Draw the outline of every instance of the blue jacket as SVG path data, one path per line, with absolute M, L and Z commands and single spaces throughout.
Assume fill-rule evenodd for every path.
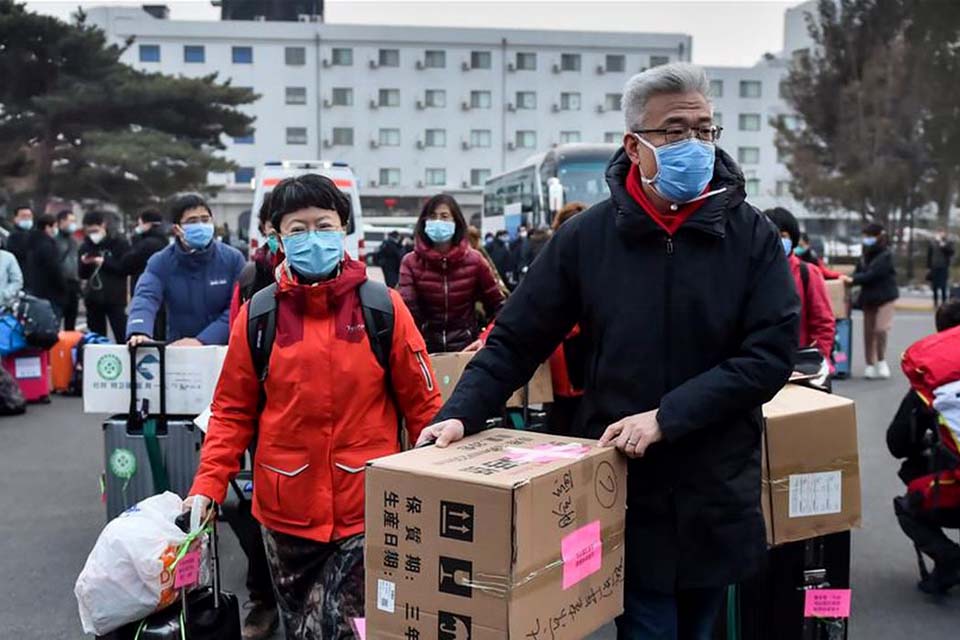
M 167 339 L 171 341 L 186 337 L 194 337 L 206 345 L 226 345 L 229 337 L 229 311 L 235 283 L 245 263 L 243 256 L 239 251 L 221 242 L 216 241 L 204 250 L 191 253 L 185 250 L 179 242 L 175 242 L 151 257 L 135 288 L 127 329 L 128 338 L 135 333 L 153 336 L 156 316 L 161 307 L 165 307 L 167 316 Z

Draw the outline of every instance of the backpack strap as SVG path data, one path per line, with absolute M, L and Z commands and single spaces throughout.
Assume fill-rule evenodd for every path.
M 809 282 L 810 278 L 809 269 L 808 265 L 804 261 L 800 260 L 799 263 L 799 268 L 801 277 L 804 299 L 804 304 L 808 298 Z
M 359 288 L 359 297 L 366 329 L 373 353 L 379 363 L 389 378 L 394 326 L 394 312 L 393 301 L 385 284 L 367 279 Z
M 250 299 L 255 287 L 257 276 L 257 264 L 253 261 L 249 261 L 244 266 L 237 279 L 237 283 L 239 290 L 241 303 Z
M 277 285 L 274 283 L 260 290 L 253 295 L 248 304 L 247 336 L 251 357 L 256 374 L 262 386 L 268 374 L 268 365 L 276 333 L 276 312 L 277 306 L 276 297 Z

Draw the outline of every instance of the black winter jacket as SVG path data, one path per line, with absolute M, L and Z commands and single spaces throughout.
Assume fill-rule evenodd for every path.
M 29 293 L 39 298 L 49 300 L 62 310 L 66 302 L 68 286 L 62 271 L 59 251 L 55 240 L 40 229 L 36 228 L 30 232 L 28 249 L 25 258 L 26 265 L 23 270 L 25 284 L 24 289 Z
M 891 251 L 885 247 L 867 249 L 857 266 L 853 275 L 853 285 L 862 287 L 858 304 L 861 308 L 878 307 L 899 298 L 899 290 L 897 285 L 895 267 Z
M 166 248 L 169 244 L 167 235 L 161 225 L 154 225 L 147 232 L 140 236 L 134 237 L 131 248 L 123 258 L 122 263 L 125 273 L 130 276 L 130 291 L 132 296 L 135 289 L 136 283 L 145 270 L 147 262 L 152 255 Z
M 902 481 L 907 484 L 920 477 L 936 472 L 956 468 L 957 464 L 952 458 L 934 445 L 931 453 L 931 444 L 936 441 L 938 427 L 937 412 L 927 405 L 915 391 L 907 392 L 886 433 L 887 445 L 891 455 L 903 461 L 898 474 Z M 928 433 L 932 437 L 928 441 Z
M 79 271 L 80 278 L 87 281 L 84 290 L 85 303 L 103 306 L 121 306 L 126 307 L 128 299 L 127 276 L 122 260 L 130 250 L 130 245 L 122 235 L 109 233 L 99 244 L 94 244 L 89 238 L 85 238 L 79 249 L 80 264 Z M 93 264 L 85 264 L 82 259 L 88 255 L 98 255 L 105 259 L 99 269 Z
M 584 371 L 585 393 L 572 434 L 597 439 L 611 423 L 630 415 L 656 410 L 664 439 L 651 446 L 643 458 L 629 462 L 626 547 L 628 587 L 672 593 L 678 588 L 717 587 L 734 583 L 753 572 L 766 550 L 761 508 L 761 405 L 773 397 L 788 379 L 798 334 L 799 301 L 778 234 L 756 209 L 746 203 L 742 173 L 726 153 L 718 149 L 711 188 L 726 190 L 709 198 L 671 239 L 626 192 L 625 181 L 631 163 L 621 148 L 606 169 L 612 196 L 566 223 L 548 243 L 502 311 L 485 346 L 472 361 L 438 419 L 460 418 L 471 432 L 545 361 L 574 325 L 579 323 L 587 351 Z

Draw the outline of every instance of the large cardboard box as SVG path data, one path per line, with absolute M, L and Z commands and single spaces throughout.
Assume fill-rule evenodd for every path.
M 848 294 L 849 290 L 845 284 L 840 280 L 827 280 L 826 285 L 827 291 L 834 317 L 838 319 L 844 319 L 849 317 L 849 313 Z
M 491 640 L 540 638 L 554 640 L 582 639 L 622 612 L 626 463 L 614 449 L 597 447 L 596 442 L 495 428 L 446 448 L 427 447 L 372 461 L 366 468 L 366 637 L 377 640 L 414 638 Z
M 763 470 L 763 508 L 769 544 L 776 545 L 856 528 L 861 525 L 861 503 L 856 415 L 854 401 L 796 385 L 787 385 L 763 410 L 766 425 L 764 443 Z
M 475 353 L 456 352 L 448 353 L 434 354 L 430 356 L 439 384 L 443 402 L 447 401 L 452 394 L 470 360 L 474 357 Z M 553 402 L 552 379 L 548 363 L 544 363 L 536 371 L 527 386 L 528 404 L 541 404 Z M 518 389 L 507 402 L 507 407 L 522 407 L 524 389 Z
M 224 346 L 205 346 L 201 347 L 166 347 L 166 395 L 167 413 L 171 415 L 199 415 L 210 403 L 219 377 L 226 351 Z M 84 359 L 83 394 L 85 413 L 125 413 L 129 411 L 131 374 L 129 349 L 124 345 L 86 345 L 83 351 Z M 151 412 L 159 412 L 159 388 L 160 380 L 158 349 L 142 348 L 137 351 L 136 366 L 137 398 L 148 398 Z

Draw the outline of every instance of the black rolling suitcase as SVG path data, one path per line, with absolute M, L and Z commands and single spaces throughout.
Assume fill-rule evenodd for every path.
M 212 567 L 213 587 L 203 587 L 185 593 L 179 602 L 142 620 L 127 625 L 106 636 L 100 636 L 97 640 L 241 640 L 241 627 L 239 601 L 236 595 L 221 590 L 221 583 L 217 524 L 214 518 L 211 534 L 210 557 Z M 177 522 L 186 530 L 187 519 L 182 516 Z

